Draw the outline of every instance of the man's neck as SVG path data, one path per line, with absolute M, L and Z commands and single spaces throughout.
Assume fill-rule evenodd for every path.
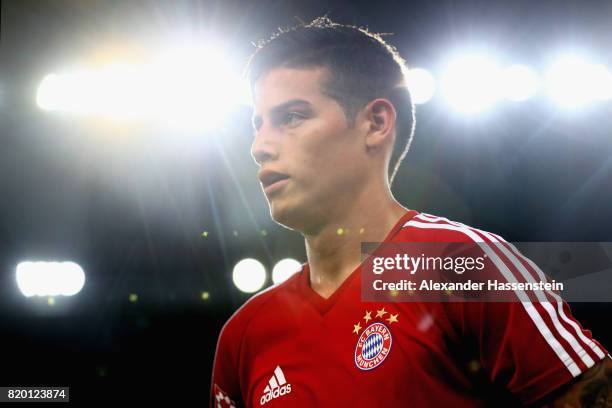
M 346 213 L 341 219 L 337 219 L 325 226 L 315 235 L 305 236 L 306 249 L 310 272 L 310 284 L 312 289 L 327 299 L 361 263 L 361 242 L 382 242 L 403 214 L 409 210 L 402 206 L 390 196 L 386 200 L 382 200 L 376 205 L 369 204 L 367 208 L 354 207 L 354 211 Z

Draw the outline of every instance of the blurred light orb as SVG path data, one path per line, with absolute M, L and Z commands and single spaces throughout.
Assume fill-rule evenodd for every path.
M 233 281 L 236 287 L 241 291 L 247 293 L 252 293 L 257 291 L 262 288 L 266 280 L 266 270 L 262 263 L 255 259 L 251 258 L 247 258 L 240 261 L 234 266 L 232 274 Z
M 515 64 L 503 70 L 501 81 L 501 91 L 504 98 L 508 100 L 517 102 L 526 100 L 532 97 L 537 93 L 541 86 L 541 82 L 538 74 L 530 68 L 524 65 Z
M 51 111 L 64 111 L 82 115 L 93 115 L 118 119 L 135 119 L 152 112 L 155 107 L 155 98 L 147 82 L 151 79 L 142 67 L 115 62 L 97 69 L 83 69 L 57 74 L 53 73 L 45 76 L 38 87 L 36 99 L 39 107 L 44 110 Z
M 283 282 L 293 275 L 301 270 L 301 263 L 294 259 L 290 258 L 286 258 L 277 262 L 273 268 L 272 273 L 272 279 L 274 284 Z
M 612 77 L 609 71 L 605 66 L 596 64 L 591 64 L 579 56 L 573 55 L 566 55 L 559 58 L 552 64 L 547 72 L 546 79 L 548 92 L 551 98 L 562 108 L 579 108 L 598 100 L 606 100 L 612 98 Z
M 72 296 L 76 294 L 83 288 L 85 281 L 85 275 L 81 267 L 77 264 L 73 262 L 63 262 L 25 261 L 18 264 L 16 270 L 16 278 L 18 286 L 23 295 L 27 297 L 36 296 L 51 297 L 60 296 Z
M 49 111 L 64 109 L 69 110 L 70 108 L 69 104 L 70 96 L 75 91 L 68 88 L 70 84 L 65 82 L 64 78 L 56 74 L 48 74 L 43 79 L 38 87 L 36 99 L 38 105 L 41 109 Z
M 605 66 L 601 64 L 597 64 L 592 67 L 593 82 L 600 84 L 594 89 L 593 97 L 597 100 L 603 101 L 612 99 L 612 74 L 609 69 Z
M 427 70 L 420 68 L 414 68 L 408 70 L 407 74 L 405 75 L 407 84 L 413 101 L 416 104 L 423 104 L 428 102 L 434 96 L 436 89 L 436 83 L 434 78 Z
M 245 79 L 236 73 L 236 68 L 222 50 L 209 44 L 183 38 L 167 46 L 161 47 L 162 51 L 139 63 L 128 63 L 117 60 L 95 68 L 83 68 L 65 72 L 46 75 L 39 84 L 36 96 L 36 103 L 41 109 L 49 111 L 64 111 L 116 120 L 155 122 L 164 127 L 183 131 L 194 131 L 217 128 L 235 106 L 251 104 L 250 90 Z
M 483 56 L 477 55 L 466 55 L 450 62 L 441 77 L 441 90 L 449 104 L 459 111 L 465 113 L 476 113 L 484 111 L 498 101 L 501 97 L 499 81 L 501 75 L 501 71 L 497 64 L 492 60 Z

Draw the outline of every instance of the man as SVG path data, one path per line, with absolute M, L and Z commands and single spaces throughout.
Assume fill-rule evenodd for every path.
M 248 66 L 253 91 L 255 136 L 251 153 L 261 168 L 259 175 L 274 221 L 304 235 L 308 261 L 297 275 L 254 296 L 233 315 L 221 330 L 214 362 L 210 406 L 277 407 L 310 407 L 471 406 L 549 403 L 558 406 L 603 406 L 611 401 L 610 382 L 612 364 L 606 350 L 575 322 L 566 303 L 503 302 L 436 303 L 362 302 L 360 288 L 361 242 L 504 242 L 496 235 L 401 206 L 392 196 L 389 185 L 409 147 L 414 127 L 414 108 L 403 82 L 404 61 L 380 36 L 352 26 L 341 26 L 322 16 L 311 23 L 282 31 L 257 49 Z M 509 249 L 496 266 L 510 268 L 522 255 Z

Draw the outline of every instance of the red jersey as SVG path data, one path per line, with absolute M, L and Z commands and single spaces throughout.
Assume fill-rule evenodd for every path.
M 306 262 L 298 274 L 253 296 L 233 314 L 221 331 L 216 350 L 211 388 L 210 407 L 338 407 L 449 406 L 454 408 L 479 406 L 513 400 L 517 403 L 528 404 L 541 399 L 606 357 L 607 351 L 572 316 L 565 301 L 536 303 L 526 302 L 362 302 L 359 266 L 328 299 L 324 298 L 310 287 L 309 266 Z M 497 235 L 429 214 L 409 210 L 400 218 L 383 242 L 459 242 L 482 241 L 506 242 Z M 535 267 L 522 254 L 509 250 L 497 260 L 510 269 Z

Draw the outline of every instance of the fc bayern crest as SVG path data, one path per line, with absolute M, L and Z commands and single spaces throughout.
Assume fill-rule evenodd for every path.
M 356 366 L 362 370 L 370 370 L 379 366 L 385 359 L 388 355 L 390 351 L 392 343 L 392 339 L 391 332 L 384 323 L 376 322 L 365 328 L 357 342 L 354 358 Z

